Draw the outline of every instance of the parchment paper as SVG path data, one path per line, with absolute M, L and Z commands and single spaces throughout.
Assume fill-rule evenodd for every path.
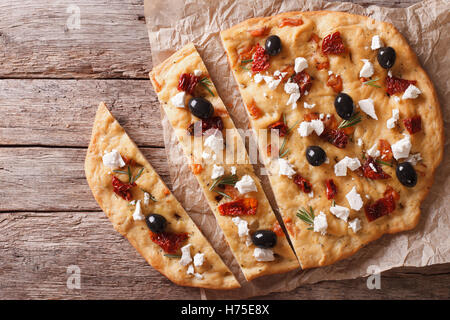
M 209 71 L 218 91 L 238 128 L 247 128 L 247 116 L 226 59 L 225 52 L 221 44 L 219 32 L 251 17 L 268 16 L 283 12 L 297 10 L 304 11 L 325 10 L 342 11 L 369 16 L 376 20 L 392 22 L 407 39 L 437 88 L 444 119 L 446 136 L 450 135 L 450 109 L 448 103 L 450 96 L 450 83 L 448 79 L 450 57 L 447 53 L 450 48 L 450 1 L 425 1 L 404 9 L 395 9 L 370 6 L 366 8 L 350 3 L 342 3 L 311 0 L 279 0 L 275 1 L 259 0 L 223 0 L 219 1 L 197 0 L 145 0 L 145 14 L 152 54 L 153 65 L 157 65 L 182 46 L 191 41 L 195 44 Z M 362 249 L 354 256 L 330 266 L 303 271 L 299 270 L 284 274 L 260 278 L 247 283 L 226 244 L 196 180 L 189 169 L 181 148 L 164 113 L 161 111 L 165 142 L 174 193 L 242 284 L 242 288 L 226 292 L 201 289 L 203 299 L 238 299 L 264 295 L 274 292 L 289 291 L 303 284 L 327 280 L 351 279 L 371 275 L 370 265 L 380 272 L 396 267 L 407 266 L 418 267 L 450 262 L 450 191 L 450 169 L 449 142 L 445 143 L 445 157 L 437 171 L 434 185 L 422 207 L 422 213 L 419 225 L 413 230 L 394 235 L 386 235 Z M 263 186 L 276 210 L 271 190 L 267 179 L 262 179 Z

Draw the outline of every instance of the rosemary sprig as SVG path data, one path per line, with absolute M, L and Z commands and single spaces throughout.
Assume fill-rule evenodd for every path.
M 334 199 L 332 201 L 332 207 L 335 207 L 336 205 L 336 203 Z
M 375 78 L 377 79 L 370 80 L 363 82 L 363 85 L 369 85 L 377 88 L 381 88 L 381 86 L 376 85 L 374 82 L 379 80 L 379 78 Z
M 149 196 L 150 200 L 154 201 L 152 202 L 157 202 L 157 199 L 149 192 L 148 192 L 145 190 L 141 188 L 140 188 L 142 192 L 147 193 Z
M 213 190 L 220 195 L 223 195 L 221 196 L 225 197 L 229 199 L 232 199 L 229 195 L 223 192 L 217 190 Z
M 163 255 L 169 258 L 177 258 L 177 259 L 181 258 L 181 255 L 169 254 L 165 254 Z
M 342 121 L 339 125 L 338 128 L 345 128 L 353 126 L 357 124 L 362 121 L 362 118 L 360 114 L 359 116 L 359 112 L 356 112 L 350 119 Z
M 311 206 L 309 208 L 309 213 L 306 208 L 299 209 L 297 213 L 297 217 L 299 218 L 307 224 L 310 225 L 310 229 L 309 227 L 308 230 L 312 230 L 314 225 L 314 219 L 315 217 L 314 212 Z
M 287 141 L 287 137 L 286 137 L 283 142 L 281 147 L 279 151 L 279 157 L 282 158 L 289 152 L 289 149 L 284 150 L 285 148 L 285 146 Z
M 380 164 L 386 165 L 392 167 L 393 167 L 392 163 L 387 162 L 377 159 L 376 162 L 378 162 Z
M 294 124 L 293 126 L 292 124 L 292 126 L 288 128 L 287 133 L 288 135 L 292 130 L 293 129 L 294 129 L 300 121 L 301 120 L 297 120 Z
M 203 78 L 198 82 L 213 96 L 215 96 L 213 92 L 210 90 L 209 86 L 212 86 L 212 83 L 209 78 L 205 77 Z
M 234 186 L 238 180 L 236 175 L 226 175 L 215 179 L 211 185 L 209 189 L 211 191 L 216 191 L 214 190 L 217 186 L 222 185 L 230 185 Z
M 243 60 L 242 59 L 241 64 L 246 64 L 254 61 L 252 60 L 254 59 L 249 59 L 245 60 Z
M 248 71 L 249 71 L 251 70 L 246 67 L 242 65 L 240 67 L 245 70 Z
M 130 184 L 133 184 L 142 174 L 144 170 L 144 167 L 142 167 L 138 172 L 136 176 L 131 178 L 130 180 Z
M 127 174 L 128 176 L 128 172 L 120 170 L 113 170 L 113 172 L 123 174 Z

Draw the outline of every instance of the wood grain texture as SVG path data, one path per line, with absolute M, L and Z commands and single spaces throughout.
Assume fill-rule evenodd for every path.
M 0 245 L 2 252 L 0 259 L 0 299 L 122 299 L 126 298 L 143 299 L 200 299 L 200 294 L 198 289 L 177 286 L 147 264 L 131 245 L 115 231 L 103 212 L 78 212 L 74 213 L 60 212 L 47 213 L 31 212 L 29 213 L 0 214 Z M 67 289 L 67 268 L 70 264 L 80 267 L 81 289 Z
M 90 190 L 85 177 L 84 168 L 84 161 L 87 149 L 61 148 L 27 148 L 0 148 L 0 187 L 0 212 L 11 211 L 73 211 L 100 210 Z M 164 182 L 171 186 L 165 152 L 163 148 L 141 148 L 142 152 L 162 178 Z
M 86 147 L 89 142 L 93 121 L 97 107 L 100 101 L 105 101 L 115 116 L 138 145 L 164 147 L 160 116 L 159 103 L 149 81 L 145 80 L 45 80 L 41 79 L 29 80 L 13 80 L 0 80 L 0 106 L 2 113 L 0 120 L 0 146 L 11 145 L 24 145 Z
M 151 53 L 143 13 L 143 0 L 76 0 L 26 0 L 22 1 L 0 1 L 0 78 L 139 78 L 146 79 L 151 66 Z M 80 18 L 80 29 L 71 28 L 72 22 L 71 16 L 79 9 Z
M 150 51 L 143 14 L 143 0 L 23 0 L 0 2 L 0 82 L 0 107 L 3 112 L 0 118 L 0 211 L 0 299 L 200 299 L 199 289 L 184 288 L 173 284 L 148 265 L 124 238 L 114 231 L 111 225 L 94 200 L 85 180 L 83 164 L 95 110 L 100 100 L 106 101 L 119 121 L 135 141 L 166 183 L 170 184 L 160 122 L 159 104 L 147 78 L 147 72 L 152 68 Z M 368 290 L 365 279 L 330 281 L 300 287 L 291 292 L 273 293 L 260 299 L 449 299 L 450 264 L 419 268 L 399 268 L 382 274 L 381 290 Z M 67 275 L 66 270 L 69 265 L 78 265 L 81 271 L 81 290 L 71 290 L 66 287 Z M 364 6 L 377 5 L 392 7 L 406 7 L 418 1 L 352 0 Z M 80 8 L 81 29 L 71 29 L 66 26 L 70 14 L 65 10 L 73 4 Z

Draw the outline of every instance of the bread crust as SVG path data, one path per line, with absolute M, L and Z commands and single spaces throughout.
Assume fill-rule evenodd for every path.
M 113 225 L 114 229 L 127 239 L 152 267 L 159 271 L 170 280 L 178 285 L 214 289 L 231 289 L 240 287 L 239 283 L 173 195 L 124 130 L 102 102 L 98 108 L 93 126 L 91 140 L 87 152 L 85 162 L 85 172 L 87 181 L 97 202 Z M 146 168 L 137 181 L 137 187 L 132 189 L 133 200 L 143 200 L 143 189 L 152 194 L 157 199 L 156 203 L 150 200 L 148 205 L 142 204 L 143 214 L 158 213 L 166 218 L 169 231 L 179 233 L 188 233 L 189 237 L 183 245 L 188 243 L 192 244 L 191 255 L 199 252 L 204 253 L 205 261 L 203 265 L 195 268 L 195 272 L 202 274 L 203 279 L 198 279 L 193 275 L 186 274 L 187 266 L 180 265 L 179 260 L 165 256 L 165 252 L 151 240 L 148 228 L 143 220 L 135 221 L 132 216 L 135 207 L 130 208 L 129 202 L 116 195 L 112 189 L 112 169 L 103 165 L 102 157 L 105 152 L 109 152 L 114 148 L 122 155 Z
M 351 95 L 354 102 L 371 97 L 374 101 L 378 120 L 364 118 L 363 125 L 358 125 L 354 134 L 354 140 L 361 138 L 365 141 L 362 149 L 354 143 L 342 150 L 326 144 L 315 135 L 304 138 L 298 136 L 289 139 L 288 148 L 297 152 L 291 153 L 289 161 L 311 181 L 316 196 L 311 199 L 295 190 L 288 178 L 271 175 L 270 182 L 284 219 L 291 219 L 296 222 L 290 236 L 303 269 L 328 265 L 352 255 L 365 245 L 387 233 L 391 234 L 412 229 L 417 225 L 420 217 L 420 205 L 432 186 L 435 171 L 443 157 L 444 145 L 443 121 L 437 95 L 430 79 L 420 65 L 417 57 L 404 38 L 391 23 L 379 22 L 367 17 L 341 12 L 317 11 L 313 12 L 289 12 L 270 17 L 252 18 L 221 32 L 222 42 L 245 105 L 251 103 L 255 96 L 256 105 L 267 114 L 259 119 L 254 119 L 249 115 L 251 125 L 254 130 L 266 128 L 284 113 L 289 124 L 302 119 L 305 113 L 314 112 L 335 114 L 333 103 L 336 94 L 325 85 L 328 75 L 326 70 L 318 71 L 312 63 L 314 52 L 308 46 L 311 34 L 315 33 L 321 38 L 338 30 L 352 56 L 329 56 L 329 69 L 343 78 L 344 87 L 343 91 Z M 273 92 L 253 83 L 239 65 L 238 50 L 257 42 L 263 45 L 265 37 L 253 38 L 248 31 L 269 27 L 272 34 L 278 34 L 284 45 L 279 57 L 283 57 L 280 62 L 273 58 L 269 72 L 273 72 L 288 62 L 292 64 L 296 56 L 304 56 L 310 65 L 306 70 L 315 79 L 309 95 L 300 99 L 296 110 L 289 111 L 290 106 L 285 106 L 286 96 L 281 85 Z M 401 120 L 417 114 L 422 116 L 422 131 L 411 136 L 412 146 L 411 153 L 420 153 L 423 159 L 416 167 L 420 179 L 414 188 L 407 188 L 400 184 L 395 175 L 395 168 L 383 166 L 383 170 L 393 177 L 386 181 L 362 179 L 354 173 L 348 173 L 346 177 L 335 177 L 333 169 L 333 158 L 341 159 L 345 156 L 360 158 L 361 152 L 367 151 L 379 138 L 388 140 L 392 144 L 403 138 L 404 129 Z M 381 198 L 387 183 L 401 194 L 395 212 L 369 223 L 364 215 L 363 209 L 359 212 L 351 211 L 349 220 L 357 217 L 362 220 L 362 229 L 355 234 L 343 221 L 329 213 L 330 202 L 324 195 L 323 181 L 329 176 L 339 183 L 336 204 L 349 207 L 344 195 L 355 185 L 365 204 Z M 395 48 L 397 55 L 396 63 L 392 69 L 393 75 L 404 79 L 415 80 L 422 93 L 417 99 L 396 102 L 385 94 L 384 81 L 388 71 L 381 68 L 376 59 L 376 52 L 370 49 L 371 37 L 378 34 L 385 44 Z M 306 230 L 307 225 L 295 217 L 296 208 L 312 205 L 316 212 L 326 212 L 329 227 L 327 236 Z M 307 145 L 320 145 L 326 152 L 331 162 L 318 168 L 310 168 L 303 155 Z M 375 69 L 374 78 L 382 79 L 376 83 L 383 87 L 362 86 L 358 77 L 363 63 L 359 59 L 370 59 Z M 400 109 L 400 119 L 393 130 L 386 129 L 386 120 L 391 117 L 391 109 Z M 302 18 L 303 25 L 279 27 L 282 20 L 292 18 Z M 268 91 L 274 97 L 270 105 L 260 98 L 262 89 Z M 304 101 L 317 106 L 311 110 L 303 109 Z

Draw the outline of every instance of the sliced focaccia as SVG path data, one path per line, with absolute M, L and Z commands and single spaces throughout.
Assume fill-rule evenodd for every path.
M 191 164 L 192 171 L 197 179 L 233 253 L 247 280 L 265 275 L 285 272 L 299 267 L 299 263 L 282 230 L 249 161 L 244 144 L 229 115 L 222 101 L 218 96 L 209 76 L 207 70 L 193 44 L 188 44 L 152 70 L 150 77 L 161 104 L 170 121 L 187 157 Z
M 120 125 L 106 108 L 105 103 L 100 103 L 93 126 L 92 136 L 85 160 L 85 171 L 87 180 L 95 198 L 118 232 L 128 239 L 146 260 L 151 265 L 175 283 L 180 285 L 216 289 L 230 289 L 240 287 L 236 279 L 158 175 Z
M 413 228 L 419 220 L 420 206 L 431 186 L 435 170 L 443 157 L 443 124 L 438 101 L 433 86 L 414 53 L 401 35 L 391 24 L 379 22 L 366 17 L 344 13 L 343 12 L 290 12 L 271 17 L 250 19 L 220 33 L 222 41 L 249 116 L 251 126 L 256 133 L 263 129 L 276 129 L 270 134 L 279 136 L 281 142 L 276 145 L 266 145 L 267 138 L 258 138 L 259 147 L 270 174 L 270 182 L 295 250 L 303 268 L 327 265 L 349 256 L 368 243 L 387 233 L 394 233 Z

